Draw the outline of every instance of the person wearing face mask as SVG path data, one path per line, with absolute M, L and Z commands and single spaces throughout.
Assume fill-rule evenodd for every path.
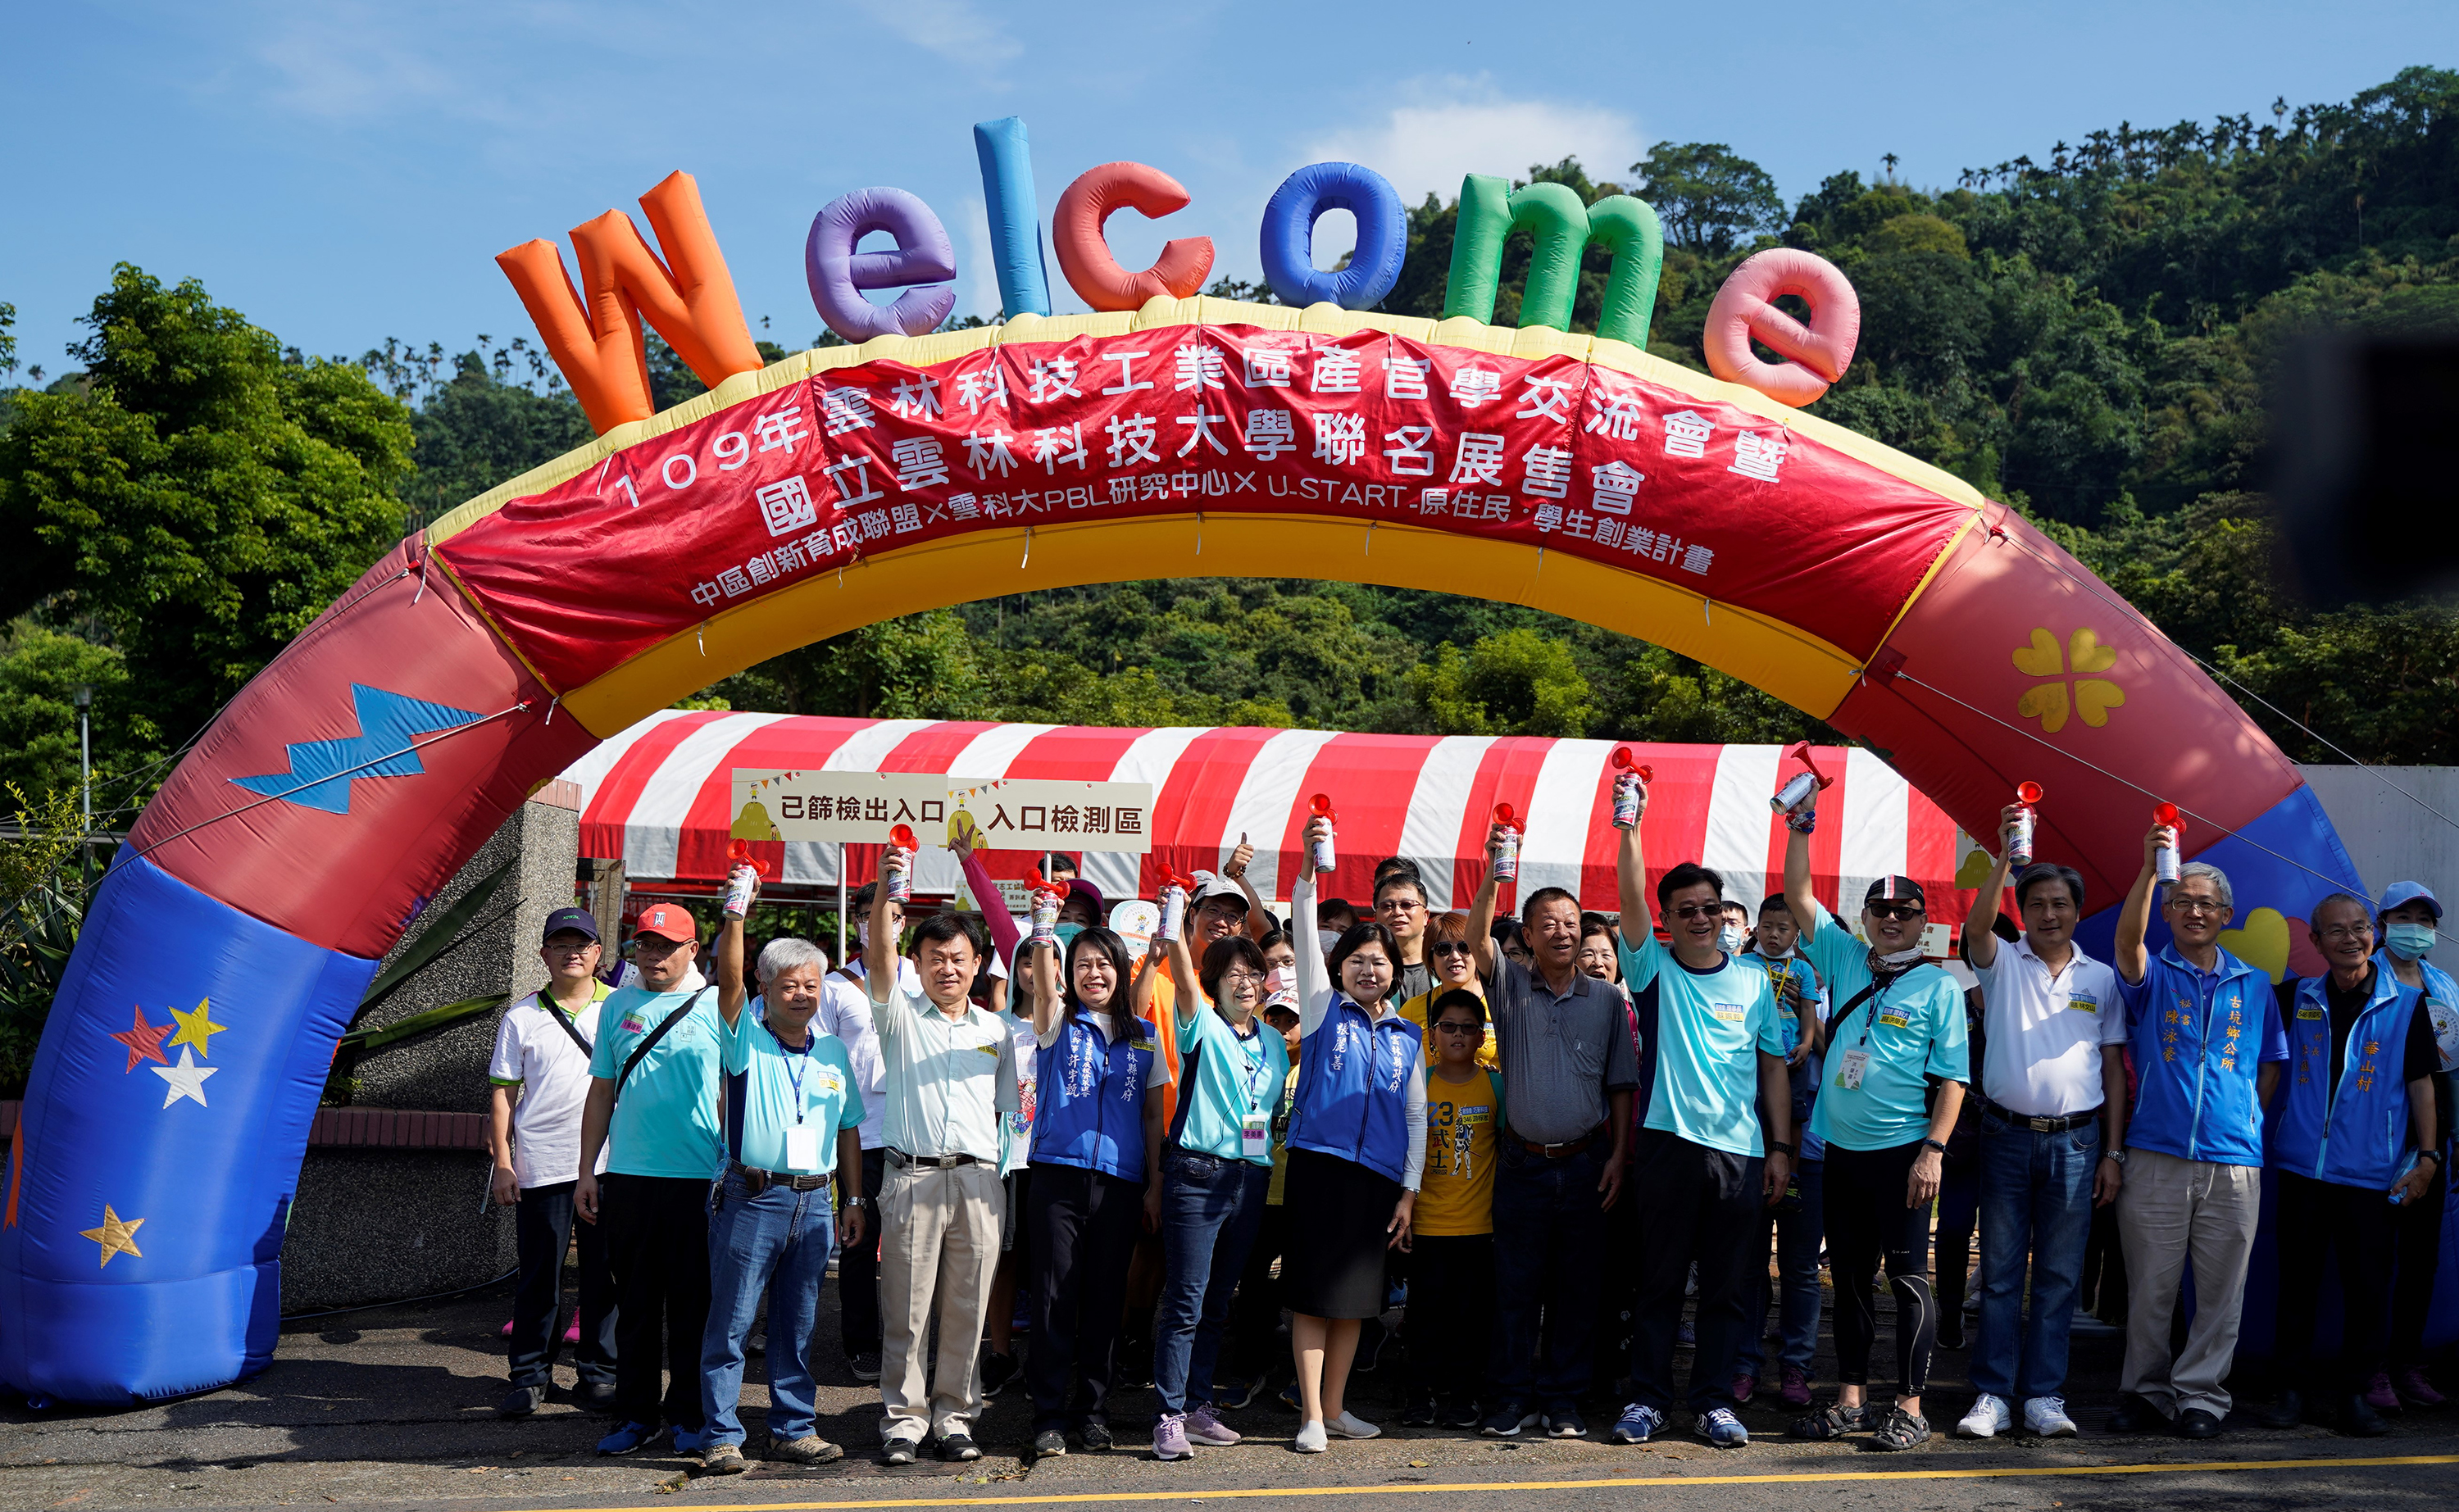
M 1266 958 L 1251 939 L 1236 934 L 1207 946 L 1200 972 L 1184 932 L 1170 942 L 1170 961 L 1181 980 L 1198 984 L 1177 998 L 1178 1079 L 1182 1093 L 1167 1139 L 1147 1144 L 1145 1223 L 1164 1236 L 1166 1268 L 1154 1325 L 1154 1383 L 1160 1401 L 1153 1438 L 1156 1459 L 1188 1459 L 1193 1444 L 1227 1446 L 1241 1438 L 1215 1413 L 1213 1379 L 1235 1286 L 1259 1226 L 1272 1169 L 1272 1112 L 1290 1069 L 1284 1040 L 1255 1017 L 1265 998 Z M 1155 975 L 1150 958 L 1137 982 L 1139 1008 L 1148 1004 Z
M 723 1048 L 725 1161 L 706 1229 L 713 1294 L 701 1347 L 701 1390 L 708 1435 L 703 1468 L 720 1475 L 747 1470 L 739 1405 L 747 1341 L 765 1291 L 768 1304 L 767 1459 L 806 1466 L 838 1460 L 844 1451 L 816 1434 L 816 1387 L 808 1354 L 840 1205 L 849 1247 L 863 1241 L 861 1107 L 853 1067 L 842 1042 L 814 1028 L 829 965 L 825 954 L 808 940 L 782 937 L 763 949 L 758 963 L 762 996 L 745 1012 L 744 914 L 729 906 L 716 954 Z
M 2271 1154 L 2277 1168 L 2279 1283 L 2276 1343 L 2284 1386 L 2266 1420 L 2277 1427 L 2296 1427 L 2312 1412 L 2330 1411 L 2344 1435 L 2377 1438 L 2390 1429 L 2364 1394 L 2385 1354 L 2399 1210 L 2444 1179 L 2434 1095 L 2440 1055 L 2421 994 L 2378 963 L 2372 913 L 2364 899 L 2339 892 L 2320 901 L 2309 919 L 2309 941 L 2329 966 L 2324 976 L 2281 983 L 2277 996 L 2291 1052 L 2280 1115 L 2272 1132 Z M 2325 1267 L 2335 1255 L 2342 1303 L 2342 1356 L 2335 1376 L 2318 1380 L 2313 1350 Z
M 2449 1186 L 2448 1161 L 2453 1149 L 2454 1082 L 2459 1080 L 2459 983 L 2426 957 L 2435 945 L 2441 911 L 2437 896 L 2421 882 L 2404 881 L 2390 884 L 2378 906 L 2379 967 L 2422 996 L 2419 1010 L 2430 1025 L 2436 1042 L 2438 1072 L 2434 1081 L 2435 1128 L 2441 1137 L 2442 1161 L 2421 1196 L 2400 1206 L 2395 1223 L 2398 1236 L 2386 1367 L 2368 1386 L 2367 1400 L 2379 1410 L 2401 1401 L 2425 1409 L 2443 1405 L 2447 1397 L 2434 1387 L 2424 1367 L 2424 1335 L 2441 1263 L 2441 1241 Z
M 2112 969 L 2083 952 L 2072 939 L 2085 904 L 2084 879 L 2073 868 L 2035 861 L 2014 882 L 2023 931 L 2009 946 L 1994 934 L 2012 843 L 2028 816 L 2020 805 L 2002 810 L 2001 848 L 1965 924 L 1965 950 L 1983 997 L 1983 1062 L 1979 1081 L 1982 1274 L 1978 1337 L 1969 1371 L 1977 1399 L 1955 1432 L 1961 1437 L 1989 1438 L 2014 1429 L 2016 1401 L 2027 1432 L 2041 1437 L 2071 1437 L 2077 1432 L 2063 1397 L 2070 1330 L 2093 1207 L 2114 1203 L 2123 1184 L 2126 1128 L 2124 1048 L 2129 1035 Z
M 1628 1006 L 1619 990 L 1577 969 L 1582 914 L 1576 898 L 1561 888 L 1540 888 L 1523 902 L 1521 921 L 1532 965 L 1497 956 L 1492 927 L 1499 886 L 1490 861 L 1509 831 L 1498 825 L 1488 830 L 1489 871 L 1474 900 L 1468 925 L 1500 1052 L 1508 1121 L 1499 1144 L 1494 1210 L 1498 1295 L 1496 1401 L 1480 1429 L 1487 1437 L 1511 1438 L 1541 1422 L 1552 1438 L 1585 1437 L 1577 1399 L 1589 1387 L 1596 1345 L 1594 1267 L 1605 1247 L 1606 1215 L 1621 1194 L 1633 1125 L 1633 1092 L 1639 1078 Z
M 1157 1047 L 1149 1025 L 1130 1012 L 1129 959 L 1124 942 L 1105 926 L 1082 930 L 1066 947 L 1063 981 L 1057 946 L 1029 943 L 1032 1019 L 1039 1044 L 1028 1209 L 1032 1269 L 1027 1278 L 1035 1333 L 1024 1374 L 1033 1397 L 1036 1456 L 1064 1455 L 1071 1431 L 1087 1448 L 1109 1448 L 1108 1399 L 1113 1390 L 1121 1301 L 1145 1207 L 1145 1152 L 1161 1135 L 1162 1105 L 1153 1084 Z
M 1718 948 L 1730 956 L 1741 954 L 1749 938 L 1751 922 L 1747 905 L 1735 900 L 1726 899 L 1722 901 L 1723 915 L 1717 937 Z
M 1362 1321 L 1384 1311 L 1386 1251 L 1406 1249 L 1424 1157 L 1425 1083 L 1421 1035 L 1390 1001 L 1398 950 L 1388 929 L 1371 920 L 1348 930 L 1327 958 L 1311 941 L 1298 942 L 1297 973 L 1303 1055 L 1289 1132 L 1289 1249 L 1284 1267 L 1302 1421 L 1294 1443 L 1299 1452 L 1322 1452 L 1330 1435 L 1370 1438 L 1380 1431 L 1346 1410 L 1343 1399 Z M 1315 879 L 1308 870 L 1293 887 L 1293 912 L 1302 919 L 1314 911 Z M 1307 826 L 1307 849 L 1329 837 L 1330 822 L 1318 814 Z
M 1822 1439 L 1870 1430 L 1874 1448 L 1905 1451 L 1931 1438 L 1921 1404 L 1938 1329 L 1938 1306 L 1928 1276 L 1929 1209 L 1941 1187 L 1946 1141 L 1956 1124 L 1969 1074 L 1964 994 L 1952 976 L 1922 956 L 1926 903 L 1918 882 L 1893 875 L 1870 884 L 1861 913 L 1866 946 L 1818 902 L 1813 891 L 1809 838 L 1816 822 L 1816 790 L 1790 816 L 1784 887 L 1788 909 L 1808 934 L 1807 954 L 1838 1000 L 1828 1027 L 1828 1052 L 1812 1124 L 1826 1148 L 1823 1214 L 1835 1280 L 1839 1389 L 1836 1403 L 1791 1425 L 1793 1437 Z M 1882 1263 L 1895 1297 L 1896 1401 L 1883 1416 L 1866 1399 L 1876 1322 L 1871 1285 Z
M 1800 1152 L 1793 1164 L 1792 1189 L 1769 1214 L 1776 1249 L 1778 1337 L 1781 1341 L 1779 1400 L 1790 1408 L 1811 1406 L 1811 1375 L 1823 1295 L 1820 1275 L 1824 1148 L 1810 1126 L 1822 1063 L 1826 995 L 1816 969 L 1798 948 L 1799 934 L 1782 893 L 1765 898 L 1742 958 L 1765 973 L 1775 998 L 1791 1086 L 1791 1116 Z M 1761 1269 L 1755 1268 L 1753 1298 L 1745 1307 L 1750 1321 L 1732 1390 L 1737 1403 L 1748 1404 L 1758 1391 L 1766 1362 L 1761 1335 L 1773 1291 Z
M 1483 999 L 1483 983 L 1478 974 L 1474 946 L 1469 936 L 1467 916 L 1455 911 L 1436 914 L 1425 928 L 1425 957 L 1431 972 L 1431 990 L 1403 1001 L 1399 1012 L 1431 1038 L 1432 1002 L 1448 991 L 1469 991 Z M 1499 1069 L 1500 1060 L 1489 1036 L 1481 1029 L 1476 1056 L 1478 1066 L 1487 1070 Z
M 2175 829 L 2155 825 L 2145 836 L 2142 867 L 2121 909 L 2112 950 L 2138 1087 L 2128 1119 L 2123 1182 L 2115 1204 L 2127 1271 L 2129 1312 L 2120 1401 L 2107 1422 L 2115 1434 L 2172 1432 L 2197 1440 L 2218 1437 L 2233 1398 L 2223 1383 L 2233 1363 L 2260 1205 L 2264 1110 L 2291 1052 L 2268 974 L 2235 957 L 2217 943 L 2233 916 L 2233 894 L 2226 873 L 2207 863 L 2187 862 L 2174 884 L 2157 884 L 2157 854 L 2178 841 Z M 2193 1264 L 2196 1307 L 2182 1353 L 2172 1349 L 2172 1326 L 2182 1272 Z M 2154 956 L 2145 945 L 2155 892 L 2172 941 Z
M 1672 1360 L 1688 1273 L 1698 1275 L 1694 1352 L 1686 1401 L 1703 1437 L 1719 1449 L 1746 1446 L 1750 1436 L 1736 1415 L 1729 1384 L 1749 1320 L 1750 1271 L 1765 1275 L 1764 1212 L 1782 1197 L 1793 1153 L 1790 1084 L 1774 997 L 1765 973 L 1722 947 L 1729 924 L 1720 874 L 1687 861 L 1665 872 L 1654 891 L 1672 948 L 1656 942 L 1650 912 L 1641 824 L 1624 830 L 1618 860 L 1623 919 L 1617 943 L 1644 1035 L 1652 1048 L 1632 1171 L 1633 1205 L 1648 1215 L 1639 1242 L 1629 1373 L 1633 1395 L 1610 1433 L 1614 1443 L 1645 1443 L 1664 1430 L 1675 1399 Z M 1762 1238 L 1757 1266 L 1749 1263 L 1752 1237 Z

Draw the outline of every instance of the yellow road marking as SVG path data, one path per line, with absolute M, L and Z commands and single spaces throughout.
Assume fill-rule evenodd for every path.
M 857 1509 L 1055 1505 L 1104 1502 L 1218 1501 L 1312 1497 L 1528 1492 L 1639 1487 L 1939 1480 L 2450 1465 L 2459 1463 L 2459 1454 L 2447 1455 L 2098 1465 L 2045 1465 L 1986 1468 L 1606 1478 L 1551 1480 L 1215 1489 L 1189 1487 L 1166 1491 L 899 1499 L 723 1504 L 727 1512 L 852 1512 Z M 594 1509 L 536 1509 L 539 1512 L 598 1512 Z

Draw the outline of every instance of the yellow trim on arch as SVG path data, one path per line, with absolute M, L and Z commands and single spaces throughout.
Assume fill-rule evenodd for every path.
M 1005 342 L 1048 342 L 1174 326 L 1236 325 L 1333 335 L 1373 329 L 1425 343 L 1522 358 L 1567 356 L 1623 372 L 1708 403 L 1726 403 L 1751 411 L 1894 476 L 1978 511 L 1986 500 L 1965 480 L 1818 417 L 1808 415 L 1750 389 L 1666 361 L 1628 344 L 1538 327 L 1501 327 L 1461 317 L 1440 320 L 1347 311 L 1326 302 L 1303 308 L 1255 304 L 1200 296 L 1184 300 L 1157 297 L 1136 311 L 1053 317 L 1021 315 L 1001 325 L 915 337 L 885 336 L 861 345 L 800 351 L 760 371 L 736 375 L 706 393 L 643 421 L 618 426 L 588 445 L 494 488 L 437 519 L 429 529 L 429 540 L 440 543 L 515 498 L 538 494 L 578 475 L 627 447 L 695 422 L 723 409 L 830 369 L 885 358 L 925 368 Z
M 563 696 L 561 706 L 596 734 L 610 738 L 675 699 L 793 647 L 892 617 L 1012 593 L 1132 578 L 1211 576 L 1316 578 L 1425 589 L 1549 609 L 1689 655 L 1820 718 L 1832 712 L 1849 691 L 1861 663 L 1854 655 L 1791 626 L 1622 569 L 1561 552 L 1392 523 L 1369 524 L 1307 515 L 1188 514 L 1085 520 L 953 536 L 862 560 L 717 615 Z

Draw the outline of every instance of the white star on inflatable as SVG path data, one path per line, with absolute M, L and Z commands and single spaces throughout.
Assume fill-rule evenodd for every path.
M 180 1060 L 176 1066 L 149 1067 L 168 1083 L 163 1107 L 167 1108 L 182 1097 L 192 1099 L 201 1106 L 207 1105 L 202 1090 L 203 1081 L 218 1073 L 218 1067 L 196 1065 L 192 1046 L 182 1046 Z

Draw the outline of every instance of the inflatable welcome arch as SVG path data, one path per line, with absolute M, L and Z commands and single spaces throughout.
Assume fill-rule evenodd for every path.
M 1199 574 L 1341 579 L 1529 604 L 1663 644 L 1758 685 L 1865 744 L 1977 834 L 2023 779 L 2045 784 L 2038 852 L 2080 865 L 2102 910 L 2131 882 L 2155 800 L 2190 815 L 2189 848 L 2235 878 L 2244 954 L 2280 972 L 2310 899 L 2359 880 L 2292 764 L 2161 633 L 2049 540 L 1953 476 L 1797 410 L 1850 361 L 1852 295 L 1832 268 L 1797 253 L 1762 254 L 1717 299 L 1707 378 L 1644 350 L 1659 260 L 1655 215 L 1627 197 L 1586 207 L 1566 190 L 1468 180 L 1444 320 L 1367 313 L 1398 275 L 1404 220 L 1388 184 L 1354 164 L 1301 169 L 1267 210 L 1261 251 L 1284 305 L 1200 298 L 1210 242 L 1174 242 L 1153 271 L 1126 273 L 1103 249 L 1101 221 L 1121 206 L 1166 215 L 1187 196 L 1154 169 L 1112 163 L 1083 176 L 1060 200 L 1053 244 L 1092 315 L 1050 317 L 1020 122 L 977 127 L 1007 321 L 936 335 L 954 265 L 938 220 L 912 195 L 866 190 L 822 211 L 806 252 L 816 304 L 862 342 L 760 365 L 693 187 L 679 174 L 645 200 L 664 260 L 615 211 L 578 230 L 585 299 L 542 242 L 501 259 L 602 434 L 596 443 L 478 497 L 396 547 L 242 692 L 150 804 L 97 895 L 46 1030 L 11 1155 L 0 1228 L 0 1376 L 34 1397 L 113 1403 L 218 1387 L 263 1367 L 277 1335 L 279 1253 L 308 1129 L 333 1048 L 389 946 L 521 800 L 605 737 L 763 658 L 887 617 L 1033 589 Z M 650 415 L 639 325 L 645 313 L 713 391 Z M 1617 256 L 1601 335 L 1566 334 L 1582 245 L 1598 241 Z M 1517 226 L 1539 238 L 1519 328 L 1488 325 L 1503 239 Z M 1337 275 L 1312 268 L 1308 232 L 1329 208 L 1357 215 L 1360 253 Z M 1788 291 L 1818 306 L 1806 328 L 1769 303 Z M 854 250 L 884 228 L 896 252 Z M 1763 363 L 1752 336 L 1796 361 Z

